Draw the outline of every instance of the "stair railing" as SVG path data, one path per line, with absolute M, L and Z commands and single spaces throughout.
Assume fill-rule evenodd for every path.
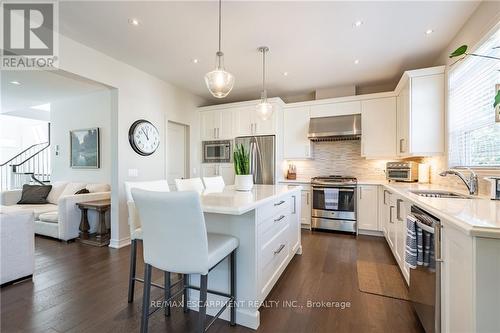
M 0 165 L 0 191 L 19 188 L 26 183 L 30 183 L 37 180 L 32 179 L 34 177 L 44 183 L 50 181 L 51 168 L 50 163 L 50 124 L 48 124 L 48 135 L 49 141 L 32 145 L 1 164 Z

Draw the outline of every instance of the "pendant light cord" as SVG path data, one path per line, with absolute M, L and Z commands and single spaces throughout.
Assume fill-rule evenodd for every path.
M 262 77 L 263 90 L 262 95 L 263 93 L 263 99 L 267 100 L 266 82 L 265 77 L 266 71 L 265 73 L 266 65 L 265 59 L 266 49 L 264 49 L 262 50 L 263 58 L 263 79 Z
M 221 1 L 223 0 L 219 0 L 219 13 L 218 30 L 218 51 L 221 52 Z

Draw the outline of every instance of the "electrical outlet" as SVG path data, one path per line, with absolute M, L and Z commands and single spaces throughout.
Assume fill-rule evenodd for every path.
M 128 176 L 131 177 L 138 177 L 138 169 L 128 169 Z

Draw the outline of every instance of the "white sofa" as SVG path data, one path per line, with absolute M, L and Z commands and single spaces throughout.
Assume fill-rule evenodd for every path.
M 110 199 L 111 195 L 109 184 L 92 184 L 64 182 L 55 182 L 52 189 L 47 198 L 48 204 L 38 204 L 34 205 L 26 204 L 18 205 L 17 202 L 21 199 L 22 190 L 17 190 L 5 191 L 0 194 L 0 205 L 5 206 L 4 210 L 29 211 L 34 212 L 34 230 L 36 234 L 43 235 L 66 241 L 79 237 L 79 226 L 81 218 L 81 212 L 75 203 L 106 199 Z M 90 227 L 90 232 L 95 232 L 97 224 L 97 214 L 89 210 L 88 215 Z M 74 195 L 74 193 L 83 188 L 87 188 L 90 193 Z
M 34 214 L 30 211 L 18 211 L 9 209 L 0 210 L 0 283 L 1 285 L 28 277 L 32 275 L 34 271 Z

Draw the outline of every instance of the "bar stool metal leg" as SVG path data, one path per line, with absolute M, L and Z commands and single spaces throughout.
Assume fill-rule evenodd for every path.
M 132 303 L 134 298 L 135 277 L 136 273 L 136 266 L 137 244 L 137 240 L 133 239 L 131 242 L 130 264 L 129 284 L 128 293 L 128 303 Z
M 236 288 L 236 255 L 234 250 L 230 255 L 230 264 L 231 268 L 230 269 L 230 295 L 232 298 L 230 305 L 230 325 L 235 327 L 236 323 L 236 310 L 235 306 Z
M 152 266 L 148 264 L 145 264 L 144 280 L 143 303 L 142 309 L 141 328 L 141 333 L 147 333 L 148 329 L 149 306 L 150 300 L 151 278 Z
M 199 305 L 198 332 L 201 333 L 205 332 L 206 307 L 207 298 L 208 280 L 208 274 L 206 275 L 201 275 L 200 278 L 200 288 Z
M 183 305 L 183 309 L 184 313 L 187 313 L 189 311 L 188 304 L 188 293 L 189 291 L 187 287 L 189 283 L 189 276 L 188 274 L 184 274 L 183 277 L 183 286 L 184 290 L 183 294 L 184 300 Z
M 171 276 L 170 272 L 164 272 L 164 298 L 166 302 L 165 307 L 165 316 L 170 316 L 171 311 L 170 306 L 170 301 L 166 301 L 170 299 L 171 295 L 171 279 L 170 281 Z

